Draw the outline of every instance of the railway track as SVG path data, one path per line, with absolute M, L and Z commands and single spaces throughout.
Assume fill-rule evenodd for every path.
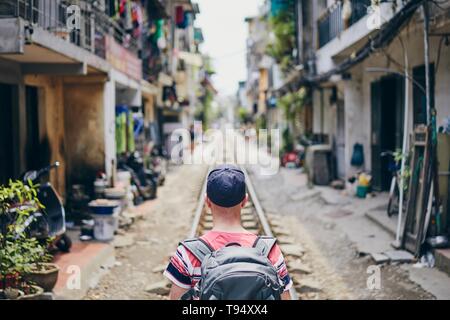
M 270 223 L 268 221 L 264 211 L 258 199 L 250 177 L 244 167 L 240 169 L 245 173 L 247 186 L 247 192 L 249 196 L 249 200 L 241 213 L 241 219 L 243 227 L 249 231 L 258 235 L 274 236 Z M 206 193 L 206 177 L 202 188 L 199 199 L 192 226 L 188 238 L 199 237 L 213 228 L 212 214 L 205 204 L 204 194 Z M 299 296 L 293 285 L 290 290 L 290 293 L 293 300 L 298 300 Z M 288 271 L 289 269 L 289 263 L 288 266 Z

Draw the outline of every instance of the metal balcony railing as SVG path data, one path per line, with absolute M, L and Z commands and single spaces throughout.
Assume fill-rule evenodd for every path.
M 319 47 L 322 47 L 329 42 L 340 35 L 344 31 L 346 27 L 342 15 L 343 5 L 342 1 L 337 1 L 336 3 L 329 7 L 325 13 L 318 19 L 318 23 Z M 357 22 L 367 14 L 368 9 L 371 5 L 371 0 L 351 0 L 352 13 L 348 23 L 347 27 L 349 27 Z M 387 0 L 381 0 L 381 2 L 387 2 Z
M 139 49 L 139 42 L 130 35 L 119 23 L 109 16 L 94 4 L 95 1 L 91 1 L 77 0 L 73 1 L 61 0 L 0 0 L 0 18 L 15 17 L 19 17 L 25 20 L 32 26 L 38 26 L 58 36 L 69 40 L 70 42 L 99 56 L 105 59 L 105 52 L 104 39 L 105 35 L 111 36 L 120 44 L 124 47 L 137 54 Z M 67 8 L 75 3 L 80 9 L 80 28 L 71 30 L 67 29 Z

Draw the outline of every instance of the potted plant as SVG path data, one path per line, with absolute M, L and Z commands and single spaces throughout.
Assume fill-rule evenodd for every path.
M 8 235 L 0 235 L 2 244 L 0 248 L 0 277 L 1 281 L 0 288 L 0 299 L 34 299 L 38 297 L 43 293 L 43 289 L 33 283 L 26 281 L 24 275 L 32 270 L 33 265 L 34 253 L 40 251 L 39 246 L 34 238 L 30 239 L 26 238 L 12 238 Z
M 30 238 L 24 230 L 28 219 L 33 212 L 42 206 L 37 198 L 36 186 L 31 183 L 25 184 L 19 181 L 10 181 L 8 185 L 0 186 L 0 299 L 36 299 L 42 294 L 43 289 L 33 284 L 26 281 L 24 275 L 32 271 L 37 261 L 42 261 L 43 257 L 47 260 L 46 249 L 34 238 Z
M 30 260 L 32 263 L 28 271 L 24 274 L 24 278 L 26 282 L 34 284 L 44 289 L 45 292 L 51 292 L 53 289 L 57 281 L 59 272 L 59 267 L 55 264 L 51 262 L 53 257 L 49 254 L 47 250 L 47 246 L 44 246 L 36 242 L 35 246 L 30 248 L 29 252 L 30 256 Z

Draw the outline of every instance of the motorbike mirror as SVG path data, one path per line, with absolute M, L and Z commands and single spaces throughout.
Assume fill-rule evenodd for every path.
M 30 171 L 26 173 L 25 174 L 23 178 L 23 179 L 26 183 L 28 180 L 35 181 L 37 178 L 37 171 Z

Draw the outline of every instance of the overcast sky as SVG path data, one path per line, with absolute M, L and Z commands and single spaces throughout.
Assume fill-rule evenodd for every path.
M 236 93 L 238 82 L 246 79 L 246 47 L 247 27 L 244 19 L 248 16 L 254 16 L 263 0 L 196 0 L 200 7 L 200 15 L 197 16 L 196 22 L 196 26 L 201 27 L 203 31 L 205 42 L 202 47 L 202 52 L 210 55 L 213 59 L 213 66 L 218 74 L 213 78 L 215 87 L 219 90 L 219 95 L 227 95 Z

